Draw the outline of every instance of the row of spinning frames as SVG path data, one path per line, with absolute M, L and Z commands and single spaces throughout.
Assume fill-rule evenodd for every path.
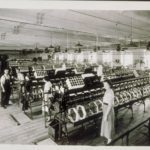
M 75 104 L 70 108 L 68 109 L 67 113 L 68 119 L 69 117 L 70 122 L 74 123 L 80 120 L 82 120 L 88 117 L 97 113 L 101 113 L 102 109 L 102 97 L 104 94 L 104 89 L 102 88 L 95 88 L 97 89 L 92 89 L 88 91 L 79 92 L 77 93 L 73 93 L 69 95 L 70 99 L 68 102 L 68 103 L 72 104 L 70 103 Z M 127 82 L 120 83 L 120 84 L 116 84 L 114 85 L 115 95 L 115 107 L 123 105 L 127 103 L 129 103 L 135 100 L 141 99 L 146 96 L 149 96 L 150 91 L 149 78 L 150 77 L 146 77 L 144 78 L 136 78 Z M 80 106 L 78 103 L 79 99 L 81 103 L 80 102 Z M 88 100 L 90 99 L 90 102 L 85 100 L 89 99 Z M 117 86 L 119 85 L 119 89 Z
M 67 120 L 68 118 L 69 122 L 74 123 L 78 122 L 82 120 L 85 120 L 97 114 L 100 114 L 102 111 L 102 99 L 99 97 L 102 97 L 104 94 L 104 89 L 99 87 L 96 87 L 96 83 L 94 88 L 92 87 L 85 88 L 86 86 L 86 82 L 84 82 L 84 78 L 89 78 L 90 80 L 91 75 L 87 74 L 86 73 L 85 77 L 81 76 L 71 77 L 66 81 L 69 86 L 69 90 L 74 91 L 69 93 L 69 99 L 68 97 L 66 104 L 67 102 Z M 74 89 L 78 89 L 77 91 Z
M 120 92 L 116 92 L 115 95 L 115 106 L 121 105 L 125 103 L 129 103 L 128 102 L 136 100 L 142 98 L 146 96 L 149 96 L 150 94 L 149 95 L 150 91 L 150 85 L 147 85 L 143 87 L 133 88 L 129 90 L 124 90 Z
M 123 90 L 129 90 L 131 88 L 138 87 L 146 85 L 150 83 L 150 81 L 149 77 L 144 77 L 140 78 L 135 78 L 123 81 L 117 82 L 115 83 L 114 81 L 113 86 L 115 92 Z
M 104 74 L 111 75 L 112 74 L 113 75 L 120 76 L 125 75 L 129 75 L 133 74 L 133 71 L 129 69 L 121 68 L 123 69 L 120 68 L 116 68 L 118 69 L 106 69 L 104 72 Z

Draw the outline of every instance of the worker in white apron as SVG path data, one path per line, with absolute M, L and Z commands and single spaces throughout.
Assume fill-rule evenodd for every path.
M 44 80 L 45 83 L 44 88 L 44 101 L 42 103 L 42 108 L 43 114 L 45 112 L 49 114 L 50 113 L 49 110 L 50 106 L 51 108 L 52 102 L 51 101 L 53 97 L 52 92 L 52 83 L 50 82 L 48 77 L 45 77 Z
M 107 144 L 108 144 L 112 141 L 112 137 L 114 133 L 114 93 L 112 89 L 111 84 L 109 81 L 104 81 L 104 87 L 106 90 L 106 91 L 103 98 L 103 114 L 101 126 L 101 136 L 106 138 L 107 140 Z

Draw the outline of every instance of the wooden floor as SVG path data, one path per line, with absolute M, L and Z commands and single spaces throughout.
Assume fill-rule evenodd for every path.
M 0 143 L 3 144 L 39 144 L 37 143 L 43 140 L 48 139 L 49 139 L 49 142 L 46 143 L 53 145 L 55 144 L 48 136 L 48 130 L 44 125 L 44 117 L 40 116 L 41 117 L 36 117 L 36 119 L 32 120 L 24 114 L 20 108 L 15 104 L 8 106 L 7 109 L 2 109 L 4 108 L 0 107 L 1 120 L 0 127 Z
M 2 109 L 4 108 L 0 107 L 1 120 L 0 127 L 0 144 L 26 144 L 35 145 L 33 144 L 40 145 L 58 145 L 48 137 L 48 130 L 44 125 L 44 118 L 41 114 L 37 116 L 32 120 L 22 112 L 22 111 L 18 106 L 17 104 L 13 104 L 7 107 L 7 109 Z M 140 122 L 146 118 L 150 117 L 150 101 L 148 98 L 146 101 L 146 111 L 144 114 L 143 109 L 143 105 L 141 104 L 134 105 L 134 119 L 131 119 L 131 111 L 127 109 L 119 112 L 119 122 L 116 135 L 117 134 L 118 134 L 126 129 L 131 127 L 134 124 Z M 73 145 L 84 145 L 97 146 L 104 145 L 103 139 L 102 137 L 98 137 L 96 131 L 92 130 L 88 130 L 88 132 L 80 132 L 80 134 L 74 138 L 70 140 L 70 144 Z M 147 129 L 145 128 L 141 128 L 137 130 L 136 130 L 132 133 L 130 135 L 129 145 L 134 146 L 148 146 L 149 144 L 148 137 L 143 133 L 147 133 Z M 116 143 L 116 145 L 124 145 L 124 141 L 121 140 Z

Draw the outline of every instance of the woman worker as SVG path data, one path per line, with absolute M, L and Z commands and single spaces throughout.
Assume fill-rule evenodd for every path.
M 24 75 L 19 71 L 21 70 L 17 68 L 16 71 L 17 78 L 16 78 L 18 89 L 18 94 L 19 98 L 18 96 L 19 101 L 18 99 L 18 105 L 20 105 L 20 103 L 22 100 L 24 92 L 24 81 L 25 83 Z
M 45 81 L 44 88 L 44 100 L 42 106 L 42 110 L 45 115 L 46 111 L 50 117 L 48 120 L 49 122 L 51 117 L 50 111 L 50 108 L 52 105 L 53 94 L 52 93 L 52 84 L 49 79 L 48 77 L 44 77 L 44 83 Z
M 105 92 L 103 99 L 103 114 L 101 126 L 101 136 L 107 138 L 107 144 L 108 144 L 112 141 L 112 137 L 114 132 L 114 93 L 112 89 L 112 86 L 109 80 L 105 80 L 107 81 L 104 81 L 104 87 L 106 91 Z
M 9 69 L 5 69 L 4 71 L 4 75 L 2 75 L 1 80 L 1 91 L 2 89 L 1 98 L 1 106 L 5 108 L 7 108 L 7 105 L 9 105 L 9 101 L 11 93 L 10 77 L 9 73 Z

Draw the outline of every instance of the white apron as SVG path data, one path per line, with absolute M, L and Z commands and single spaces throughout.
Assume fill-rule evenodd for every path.
M 110 106 L 112 106 L 109 115 L 108 113 L 108 117 L 106 121 L 105 122 L 104 117 L 102 117 L 101 130 L 101 136 L 106 137 L 108 139 L 112 139 L 115 129 L 114 131 L 114 122 L 115 118 L 114 113 L 114 95 L 113 91 L 109 91 L 107 92 L 106 90 L 103 100 L 104 105 L 103 103 L 103 110 L 102 108 L 103 112 L 103 116 L 105 116 L 107 110 L 108 105 L 112 105 Z M 109 104 L 107 105 L 105 104 Z

